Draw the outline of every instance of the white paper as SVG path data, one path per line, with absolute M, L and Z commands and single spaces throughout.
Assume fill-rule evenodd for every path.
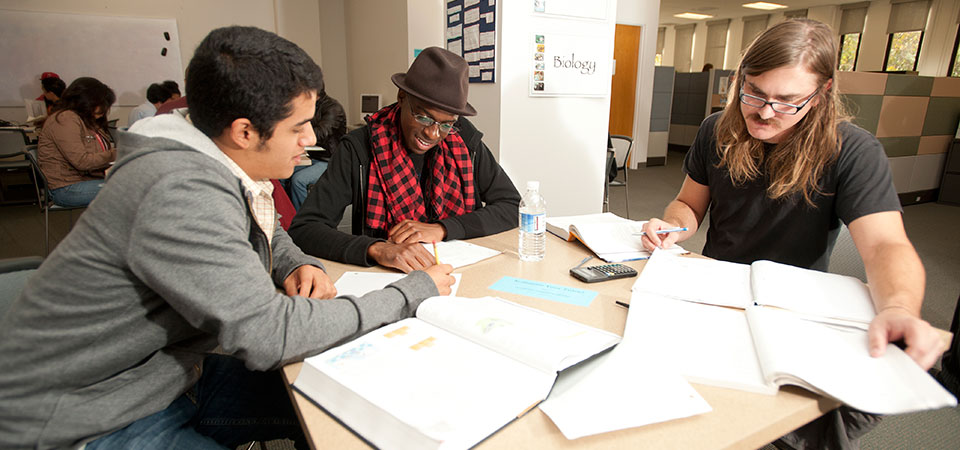
M 471 25 L 463 28 L 464 47 L 465 50 L 475 50 L 479 47 L 480 43 L 480 38 L 479 25 Z M 447 38 L 450 38 L 449 34 Z
M 464 24 L 472 24 L 478 21 L 480 16 L 479 12 L 479 8 L 475 8 L 464 11 Z
M 741 264 L 702 258 L 680 257 L 657 251 L 647 262 L 633 289 L 649 292 L 676 299 L 744 309 L 753 303 L 753 297 L 750 279 L 750 266 Z
M 462 55 L 462 42 L 459 38 L 455 40 L 447 42 L 447 49 L 453 53 L 458 55 Z
M 469 62 L 475 62 L 480 60 L 480 52 L 474 51 L 470 51 L 472 52 L 465 52 L 463 56 L 466 61 Z
M 480 74 L 480 69 L 478 66 L 474 65 L 470 65 L 469 68 L 469 77 L 471 78 L 475 78 L 479 76 Z
M 493 69 L 494 67 L 494 62 L 492 61 L 483 61 L 479 62 L 479 67 L 482 69 Z
M 461 7 L 462 6 L 458 5 L 447 9 L 447 14 L 449 15 L 460 12 L 461 11 Z
M 448 40 L 458 38 L 462 36 L 462 31 L 461 26 L 462 25 L 458 24 L 454 26 L 448 27 L 446 33 L 446 37 Z
M 666 370 L 647 355 L 641 346 L 622 343 L 611 351 L 562 372 L 558 378 L 550 395 L 539 407 L 557 426 L 567 439 L 575 439 L 585 436 L 651 424 L 710 412 L 712 408 L 683 378 Z
M 855 321 L 867 325 L 872 321 L 876 314 L 871 295 L 867 286 L 857 278 L 811 270 L 764 260 L 759 260 L 751 264 L 753 298 L 758 305 L 775 306 L 800 313 L 834 319 Z
M 463 4 L 465 9 L 475 5 L 479 4 L 480 0 L 464 0 Z
M 438 256 L 442 263 L 449 264 L 456 268 L 464 267 L 501 254 L 503 252 L 464 241 L 457 240 L 436 242 Z M 432 254 L 433 252 L 433 247 L 432 243 L 423 243 L 424 248 Z
M 495 54 L 495 50 L 483 50 L 485 51 L 481 51 L 477 52 L 479 58 L 482 59 L 490 59 L 494 58 Z
M 492 72 L 488 71 L 482 71 L 481 74 L 481 80 L 487 81 L 492 80 Z
M 449 16 L 448 17 L 448 24 L 452 24 L 459 21 L 460 19 L 460 14 L 454 14 Z
M 496 39 L 494 31 L 488 31 L 484 32 L 480 32 L 479 41 L 480 46 L 491 46 L 495 44 L 495 39 Z
M 494 22 L 494 12 L 490 12 L 482 15 L 483 19 L 484 19 L 485 23 L 489 24 Z
M 346 272 L 336 281 L 334 285 L 337 290 L 337 295 L 351 295 L 359 297 L 373 291 L 381 289 L 392 283 L 404 278 L 408 274 L 396 273 L 368 272 Z M 462 276 L 459 272 L 452 274 L 456 280 L 454 284 L 451 288 L 451 295 L 455 295 L 459 286 Z

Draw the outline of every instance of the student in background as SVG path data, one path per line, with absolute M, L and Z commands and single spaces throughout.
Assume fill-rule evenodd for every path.
M 668 247 L 695 234 L 709 208 L 710 222 L 703 254 L 713 258 L 747 264 L 763 259 L 825 271 L 841 222 L 846 223 L 864 263 L 877 314 L 868 330 L 870 354 L 880 356 L 889 342 L 905 340 L 907 354 L 926 370 L 932 366 L 942 350 L 939 335 L 920 315 L 924 286 L 924 269 L 904 230 L 900 206 L 884 150 L 874 136 L 849 122 L 840 102 L 835 74 L 837 46 L 833 31 L 822 23 L 806 19 L 784 21 L 766 30 L 749 46 L 738 67 L 725 109 L 705 119 L 682 165 L 687 175 L 676 199 L 667 206 L 662 219 L 654 218 L 644 225 L 643 241 L 645 248 Z M 859 437 L 874 427 L 880 418 L 843 406 L 775 442 L 779 448 L 857 448 Z M 654 231 L 685 226 L 688 231 L 657 235 Z
M 0 448 L 169 448 L 210 449 L 236 448 L 245 442 L 289 438 L 306 449 L 303 433 L 277 369 L 411 314 L 425 298 L 450 292 L 452 266 L 440 265 L 412 274 L 382 290 L 362 296 L 328 299 L 336 294 L 318 259 L 303 254 L 277 224 L 266 179 L 288 177 L 304 148 L 315 143 L 311 121 L 317 93 L 323 86 L 320 70 L 302 49 L 276 35 L 250 26 L 215 29 L 201 42 L 190 61 L 187 79 L 191 122 L 178 113 L 141 120 L 120 137 L 122 154 L 100 196 L 29 281 L 0 322 Z
M 346 134 L 346 115 L 344 109 L 338 101 L 321 92 L 317 101 L 315 117 L 310 121 L 317 138 L 317 146 L 324 148 L 328 155 L 332 155 L 339 144 L 340 139 Z M 328 161 L 312 159 L 312 164 L 308 166 L 297 166 L 289 180 L 290 199 L 295 209 L 299 210 L 308 193 L 309 188 L 317 181 L 327 168 Z
M 43 93 L 35 100 L 43 100 L 45 104 L 48 117 L 59 100 L 67 86 L 65 83 L 56 73 L 50 72 L 44 72 L 41 76 L 41 86 Z
M 181 92 L 178 84 L 174 81 L 170 80 L 165 80 L 161 84 L 171 95 L 169 100 L 172 101 L 181 98 Z
M 128 127 L 133 125 L 137 121 L 147 117 L 151 117 L 155 115 L 159 106 L 171 99 L 171 93 L 167 88 L 162 85 L 157 83 L 153 83 L 147 88 L 146 95 L 147 101 L 137 106 L 130 112 L 128 120 Z
M 517 226 L 520 195 L 512 182 L 482 141 L 482 135 L 464 116 L 476 115 L 476 111 L 468 102 L 468 66 L 463 58 L 439 47 L 429 47 L 420 53 L 407 72 L 394 74 L 392 80 L 398 88 L 397 101 L 367 118 L 367 125 L 347 134 L 334 154 L 327 170 L 314 186 L 290 227 L 290 235 L 305 252 L 324 258 L 364 266 L 377 264 L 407 272 L 432 266 L 436 259 L 419 242 L 425 242 L 471 238 L 497 233 Z M 363 214 L 362 235 L 351 236 L 336 230 L 346 206 L 351 204 Z
M 116 98 L 113 90 L 94 78 L 82 77 L 71 83 L 40 131 L 38 145 L 38 157 L 40 168 L 47 179 L 54 203 L 61 206 L 86 206 L 93 200 L 102 186 L 106 168 L 116 159 L 116 151 L 107 128 L 107 115 Z

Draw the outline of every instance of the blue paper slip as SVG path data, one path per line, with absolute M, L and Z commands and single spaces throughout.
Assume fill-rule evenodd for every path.
M 531 280 L 517 278 L 508 276 L 505 276 L 490 286 L 490 289 L 554 301 L 581 306 L 589 306 L 593 299 L 597 296 L 598 292 Z

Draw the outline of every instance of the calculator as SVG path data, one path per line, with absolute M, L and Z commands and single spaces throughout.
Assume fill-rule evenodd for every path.
M 638 272 L 634 269 L 628 266 L 621 264 L 608 264 L 585 267 L 581 267 L 570 269 L 570 274 L 574 277 L 584 282 L 590 283 L 637 276 Z

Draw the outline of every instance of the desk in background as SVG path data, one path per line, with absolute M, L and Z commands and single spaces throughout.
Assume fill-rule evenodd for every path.
M 547 416 L 538 407 L 478 444 L 480 449 L 507 448 L 733 448 L 756 449 L 801 426 L 838 406 L 837 402 L 796 387 L 784 387 L 775 397 L 709 386 L 695 385 L 697 390 L 713 408 L 713 412 L 693 417 L 571 440 L 567 440 Z M 616 304 L 615 300 L 628 301 L 635 277 L 587 285 L 571 277 L 567 271 L 591 252 L 582 245 L 563 241 L 552 235 L 547 236 L 546 258 L 538 263 L 520 262 L 516 253 L 518 231 L 514 229 L 496 235 L 470 240 L 476 244 L 503 251 L 501 255 L 458 270 L 464 275 L 457 295 L 465 297 L 496 296 L 622 335 L 628 310 Z M 314 448 L 335 448 L 339 449 L 368 448 L 366 443 L 290 386 L 299 373 L 302 362 L 285 366 L 283 373 L 302 424 Z M 506 275 L 598 291 L 598 295 L 587 308 L 491 290 L 490 285 Z M 337 263 L 325 262 L 330 279 L 336 280 L 346 271 L 385 271 L 381 268 L 365 268 Z M 626 264 L 642 271 L 644 261 L 633 261 Z

